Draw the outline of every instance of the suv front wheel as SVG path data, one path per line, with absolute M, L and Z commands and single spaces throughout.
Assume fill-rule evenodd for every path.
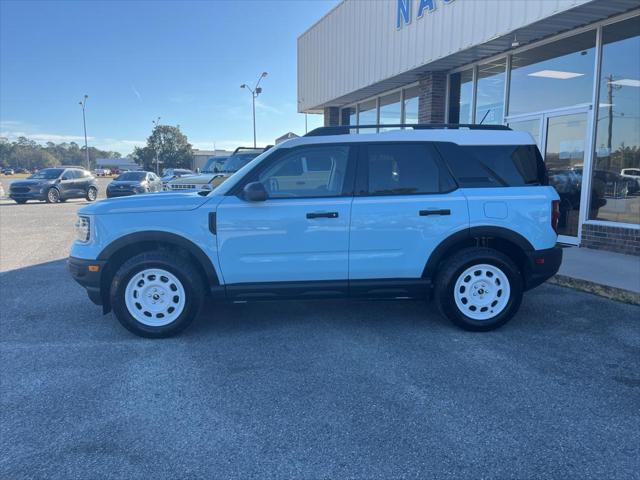
M 473 331 L 487 331 L 500 327 L 515 315 L 519 308 L 523 294 L 522 278 L 518 268 L 509 257 L 495 250 L 488 248 L 473 247 L 463 249 L 444 262 L 436 279 L 435 299 L 441 314 L 463 329 Z
M 114 313 L 124 327 L 139 336 L 153 338 L 160 338 L 172 336 L 183 330 L 192 322 L 199 312 L 204 294 L 201 277 L 189 260 L 175 253 L 164 251 L 153 251 L 136 255 L 124 263 L 115 274 L 111 285 L 110 298 Z

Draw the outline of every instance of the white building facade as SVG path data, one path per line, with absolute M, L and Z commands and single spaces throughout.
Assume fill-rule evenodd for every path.
M 640 2 L 636 0 L 344 0 L 298 38 L 298 111 L 323 113 L 326 125 L 354 125 L 412 123 L 464 123 L 502 124 L 531 133 L 537 142 L 549 170 L 550 180 L 561 196 L 560 240 L 570 243 L 640 255 Z

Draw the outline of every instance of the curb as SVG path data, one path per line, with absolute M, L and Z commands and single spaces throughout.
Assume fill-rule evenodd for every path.
M 608 286 L 589 281 L 561 275 L 556 275 L 547 281 L 548 283 L 570 288 L 614 300 L 634 305 L 640 305 L 640 293 L 638 293 L 615 287 Z

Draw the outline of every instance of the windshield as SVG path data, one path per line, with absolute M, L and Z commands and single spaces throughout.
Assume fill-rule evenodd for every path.
M 229 157 L 225 157 L 222 156 L 218 157 L 212 157 L 208 159 L 206 163 L 202 169 L 202 172 L 205 173 L 213 172 L 216 167 L 220 168 L 220 166 L 224 164 Z
M 142 171 L 140 172 L 127 172 L 120 175 L 114 180 L 116 181 L 140 181 L 145 179 L 146 177 L 146 172 Z
M 227 173 L 233 173 L 237 171 L 246 165 L 260 154 L 260 152 L 254 152 L 252 153 L 240 153 L 232 156 L 223 164 L 222 172 Z
M 35 173 L 28 177 L 30 179 L 55 179 L 59 177 L 62 173 L 64 169 L 44 169 L 36 173 Z

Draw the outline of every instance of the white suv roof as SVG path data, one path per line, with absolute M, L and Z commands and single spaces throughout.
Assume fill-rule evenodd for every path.
M 305 136 L 285 141 L 275 147 L 289 147 L 308 144 L 331 143 L 364 142 L 412 141 L 428 141 L 451 142 L 460 145 L 534 145 L 535 141 L 529 133 L 509 130 L 499 130 L 483 129 L 479 130 L 459 129 L 407 129 L 405 130 L 394 130 L 377 133 L 365 133 L 334 135 L 323 135 Z

